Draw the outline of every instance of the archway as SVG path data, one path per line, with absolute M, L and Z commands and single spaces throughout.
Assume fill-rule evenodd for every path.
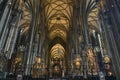
M 65 56 L 66 52 L 64 47 L 59 43 L 54 44 L 51 48 L 50 51 L 49 55 L 50 53 L 49 58 L 49 63 L 50 67 L 49 65 L 50 73 L 52 76 L 53 77 L 58 77 L 62 76 L 62 71 L 64 70 L 65 72 L 66 63 L 65 65 L 66 61 L 65 57 L 66 58 Z

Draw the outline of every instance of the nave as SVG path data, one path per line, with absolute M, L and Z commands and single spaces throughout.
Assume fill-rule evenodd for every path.
M 120 22 L 120 0 L 0 0 L 0 78 L 4 80 L 33 80 L 73 80 L 120 80 L 120 41 L 120 26 L 119 28 Z

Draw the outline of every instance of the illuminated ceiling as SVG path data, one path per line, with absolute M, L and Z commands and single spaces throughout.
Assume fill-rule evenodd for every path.
M 23 12 L 22 18 L 23 18 L 20 23 L 21 31 L 22 33 L 26 34 L 28 31 L 30 25 L 31 17 L 30 10 L 27 9 L 23 1 L 21 0 L 20 1 L 20 7 L 22 8 Z
M 58 43 L 56 44 L 52 47 L 50 52 L 51 54 L 51 58 L 64 58 L 65 50 L 63 46 L 60 44 Z
M 45 14 L 47 19 L 47 23 L 49 32 L 49 37 L 52 41 L 55 37 L 59 37 L 61 38 L 65 41 L 67 36 L 67 32 L 69 29 L 69 24 L 70 24 L 69 22 L 71 18 L 73 10 L 72 6 L 73 2 L 72 0 L 46 0 L 45 7 Z
M 70 22 L 73 16 L 73 7 L 75 3 L 77 6 L 76 0 L 45 0 L 44 3 L 45 14 L 46 23 L 48 31 L 48 36 L 51 41 L 55 39 L 57 37 L 61 38 L 65 43 L 67 38 L 67 33 L 69 30 L 69 28 L 71 24 L 71 22 Z M 97 24 L 98 18 L 98 6 L 95 7 L 97 8 L 92 9 L 96 4 L 95 0 L 86 0 L 86 4 L 85 5 L 83 4 L 83 0 L 81 0 L 80 3 L 78 3 L 79 8 L 80 6 L 84 6 L 85 9 L 86 10 L 83 10 L 84 11 L 86 11 L 90 9 L 92 11 L 88 11 L 89 12 L 88 19 L 88 25 L 98 27 L 98 22 Z M 33 3 L 36 3 L 37 5 L 37 1 L 35 0 L 28 0 L 29 4 L 32 3 L 29 7 L 22 4 L 21 4 L 22 8 L 22 9 L 24 13 L 23 19 L 21 20 L 21 24 L 20 26 L 24 28 L 23 31 L 23 33 L 27 33 L 28 30 L 30 25 L 31 17 L 30 11 L 33 11 L 31 10 L 36 8 L 34 7 L 33 7 Z M 62 57 L 63 59 L 63 55 L 65 52 L 63 51 L 65 51 L 61 44 L 57 43 L 59 44 L 55 44 L 51 49 L 51 53 L 50 51 L 52 57 Z M 58 56 L 57 51 L 59 49 L 61 53 L 61 55 L 59 54 Z M 22 1 L 22 0 L 19 1 L 21 1 L 20 3 L 25 3 L 23 2 Z M 81 10 L 81 14 L 82 12 L 83 14 L 82 10 Z M 30 8 L 31 6 L 32 8 Z
M 99 26 L 98 25 L 98 14 L 99 10 L 98 12 L 99 8 L 98 7 L 100 6 L 96 6 L 90 13 L 88 16 L 88 24 L 90 28 L 91 26 L 96 28 L 97 30 Z
M 57 37 L 59 37 L 65 41 L 66 41 L 67 35 L 67 31 L 68 33 L 71 18 L 72 16 L 73 8 L 72 4 L 73 6 L 73 0 L 46 0 L 45 5 L 45 13 L 47 21 L 48 28 L 49 34 L 49 38 L 52 40 Z M 51 58 L 64 58 L 64 54 L 65 52 L 64 47 L 60 44 L 58 43 L 56 44 L 52 47 L 50 52 L 51 54 Z

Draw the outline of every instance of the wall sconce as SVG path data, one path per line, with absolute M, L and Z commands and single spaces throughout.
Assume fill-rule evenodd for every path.
M 111 76 L 112 74 L 111 70 L 110 72 L 109 70 L 108 75 Z
M 110 58 L 107 56 L 104 57 L 104 62 L 106 63 L 110 63 Z
M 77 68 L 80 68 L 81 64 L 81 59 L 79 55 L 77 55 L 74 61 Z
M 104 59 L 104 63 L 106 63 L 104 65 L 106 70 L 106 74 L 109 76 L 113 75 L 112 74 L 111 69 L 110 60 L 109 56 L 106 56 L 102 59 Z
M 41 57 L 39 56 L 37 56 L 37 63 L 40 64 L 41 62 Z

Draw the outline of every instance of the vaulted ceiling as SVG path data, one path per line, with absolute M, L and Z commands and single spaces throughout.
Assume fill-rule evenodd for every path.
M 51 42 L 58 37 L 62 39 L 65 42 L 67 42 L 68 32 L 70 28 L 71 20 L 72 18 L 73 20 L 73 8 L 76 4 L 77 7 L 81 7 L 82 8 L 80 12 L 80 14 L 84 13 L 81 11 L 86 11 L 85 13 L 89 12 L 88 17 L 88 24 L 89 26 L 93 26 L 97 28 L 98 28 L 98 7 L 100 6 L 96 6 L 96 0 L 77 0 L 79 1 L 75 0 L 44 0 L 42 3 L 43 6 L 42 7 L 44 10 L 44 15 L 46 16 L 43 16 L 46 20 L 45 24 L 47 25 L 48 34 L 47 34 L 49 39 L 50 39 Z M 22 4 L 24 3 L 23 0 L 20 0 L 20 1 L 24 15 L 23 19 L 21 21 L 21 25 L 19 26 L 23 27 L 23 28 L 22 32 L 27 34 L 30 24 L 31 19 L 31 15 L 30 13 L 32 10 L 33 12 L 35 8 L 35 4 L 39 5 L 39 2 L 41 5 L 41 1 L 33 0 L 28 0 L 28 4 L 26 6 Z M 62 46 L 59 42 L 55 44 L 54 44 L 52 48 L 51 46 L 51 51 L 52 55 L 55 55 L 60 57 L 61 55 L 54 54 L 58 52 L 58 47 L 62 55 L 63 53 L 64 55 L 64 51 L 62 50 L 65 50 L 63 46 L 63 44 Z M 36 12 L 38 12 L 37 14 L 39 13 L 37 10 Z M 58 46 L 59 43 L 59 48 Z M 84 3 L 86 4 L 83 4 Z M 56 50 L 53 50 L 54 49 Z
M 73 0 L 46 0 L 45 5 L 45 13 L 47 21 L 47 26 L 48 24 L 47 28 L 48 26 L 49 37 L 51 41 L 57 37 L 61 38 L 61 40 L 62 38 L 64 42 L 66 42 L 67 34 L 67 33 L 69 30 L 70 21 L 73 13 Z M 56 43 L 51 49 L 50 54 L 51 52 L 51 58 L 57 58 L 55 57 L 60 58 L 64 58 L 65 53 L 65 49 L 64 49 L 63 45 L 59 44 L 61 43 Z
M 62 58 L 63 59 L 65 54 L 65 50 L 63 46 L 60 44 L 58 43 L 54 45 L 51 49 L 50 53 L 52 53 L 51 56 L 51 58 Z
M 68 29 L 69 31 L 69 26 L 70 22 L 69 24 L 73 10 L 72 3 L 73 5 L 73 0 L 46 0 L 45 7 L 45 13 L 48 25 L 49 37 L 51 40 L 55 38 L 55 37 L 59 37 L 63 39 L 65 41 L 66 41 L 67 33 Z

